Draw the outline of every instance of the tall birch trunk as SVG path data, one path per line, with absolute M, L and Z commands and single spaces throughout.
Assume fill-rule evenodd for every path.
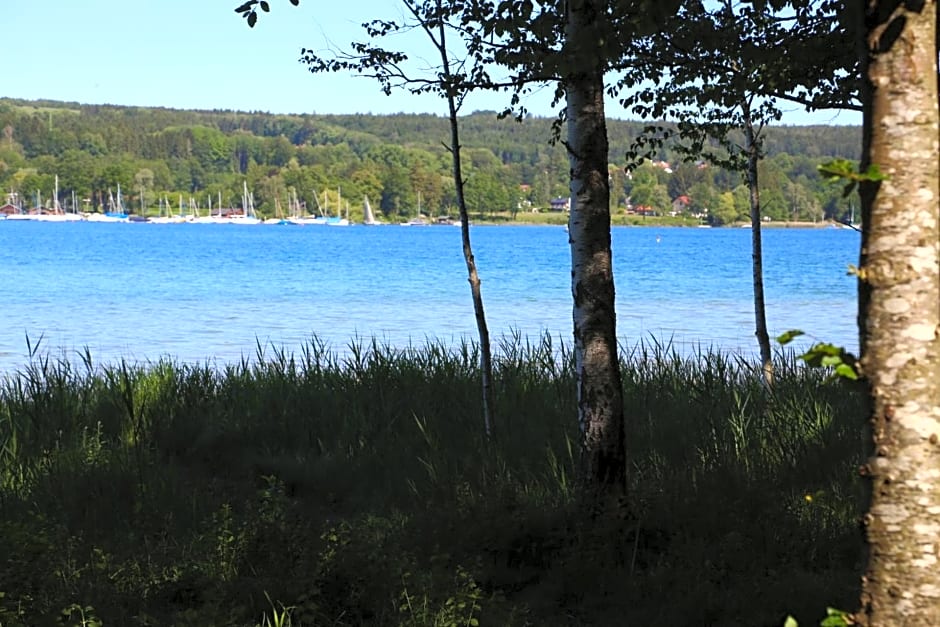
M 869 626 L 940 626 L 940 225 L 940 198 L 938 158 L 940 151 L 940 126 L 936 72 L 936 0 L 918 3 L 868 0 L 865 26 L 869 109 L 864 162 L 875 164 L 888 178 L 879 184 L 865 184 L 862 196 L 864 218 L 860 278 L 867 285 L 863 291 L 862 367 L 870 385 L 873 453 L 866 467 L 871 483 L 871 508 L 865 519 L 870 561 L 863 581 L 861 620 Z
M 759 347 L 763 380 L 768 389 L 773 386 L 773 365 L 769 334 L 767 329 L 763 274 L 761 222 L 761 210 L 758 180 L 758 167 L 760 152 L 750 115 L 750 106 L 745 102 L 743 106 L 745 142 L 747 157 L 746 177 L 749 191 L 750 217 L 752 234 L 752 274 L 755 321 L 755 334 Z
M 603 4 L 597 0 L 568 0 L 566 12 L 566 58 L 571 68 L 565 82 L 567 105 L 567 146 L 570 169 L 571 206 L 569 220 L 569 239 L 572 262 L 573 321 L 578 415 L 582 438 L 582 476 L 588 488 L 607 492 L 624 489 L 626 476 L 622 385 L 618 357 L 611 247 L 608 167 L 608 144 L 604 105 L 603 69 L 597 51 L 600 42 L 596 34 L 604 17 Z

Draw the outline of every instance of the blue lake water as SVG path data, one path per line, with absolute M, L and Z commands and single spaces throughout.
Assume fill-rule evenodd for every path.
M 155 360 L 166 355 L 183 361 L 226 363 L 254 354 L 258 341 L 296 352 L 315 335 L 340 353 L 351 339 L 376 337 L 394 346 L 421 345 L 430 337 L 450 344 L 475 337 L 475 324 L 457 227 L 373 227 L 174 225 L 0 221 L 0 308 L 0 372 L 17 370 L 28 361 L 26 334 L 53 355 L 73 358 L 87 347 L 97 362 Z M 612 229 L 619 336 L 627 347 L 642 339 L 670 340 L 683 351 L 699 346 L 755 355 L 749 229 L 630 228 Z M 567 340 L 572 332 L 568 235 L 562 227 L 474 227 L 471 232 L 493 339 L 515 331 L 534 339 L 545 332 Z M 765 229 L 764 254 L 768 324 L 772 334 L 799 327 L 819 339 L 857 347 L 855 281 L 845 271 L 858 257 L 859 235 L 850 229 Z

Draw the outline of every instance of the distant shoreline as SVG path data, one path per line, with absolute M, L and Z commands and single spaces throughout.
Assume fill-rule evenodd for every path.
M 702 223 L 697 220 L 667 217 L 646 217 L 637 219 L 637 216 L 612 216 L 611 227 L 666 228 L 713 228 L 720 229 L 751 228 L 750 222 L 737 222 L 728 225 L 714 226 Z M 508 216 L 502 219 L 485 218 L 470 216 L 470 225 L 477 226 L 522 227 L 529 226 L 548 226 L 562 228 L 566 227 L 568 223 L 564 216 L 557 214 L 548 219 L 528 219 L 532 214 L 525 214 L 525 217 L 512 219 Z M 763 229 L 799 228 L 808 229 L 842 228 L 859 230 L 835 221 L 812 222 L 808 221 L 770 221 L 761 223 Z M 452 218 L 453 222 L 442 224 L 431 222 L 427 226 L 435 227 L 444 225 L 449 226 L 459 226 L 459 219 Z M 146 219 L 134 219 L 137 214 L 131 214 L 130 222 L 145 223 Z M 7 217 L 0 213 L 0 219 Z M 391 223 L 387 226 L 396 226 L 396 223 Z M 354 226 L 361 223 L 353 222 Z
M 741 221 L 726 225 L 714 226 L 702 223 L 695 219 L 689 219 L 666 217 L 650 217 L 628 216 L 612 216 L 611 227 L 648 227 L 663 228 L 667 227 L 728 229 L 739 228 L 751 228 L 750 222 Z M 567 225 L 567 218 L 561 214 L 526 214 L 523 218 L 520 213 L 514 220 L 508 217 L 502 220 L 470 218 L 471 225 L 481 226 L 552 226 L 563 227 Z M 774 221 L 762 222 L 761 227 L 765 229 L 794 228 L 811 228 L 815 229 L 830 228 L 843 228 L 843 224 L 830 220 L 816 222 L 808 221 Z M 532 215 L 538 216 L 542 219 L 529 219 Z

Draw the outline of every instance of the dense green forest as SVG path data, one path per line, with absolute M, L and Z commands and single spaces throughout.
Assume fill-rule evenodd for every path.
M 349 204 L 352 217 L 361 213 L 361 198 L 366 195 L 387 217 L 412 216 L 419 210 L 432 215 L 452 214 L 455 201 L 449 155 L 443 142 L 448 136 L 448 119 L 427 114 L 367 115 L 277 115 L 259 112 L 201 111 L 0 99 L 0 187 L 26 209 L 52 197 L 56 176 L 63 205 L 74 199 L 80 211 L 106 210 L 110 191 L 120 185 L 130 212 L 155 213 L 162 199 L 189 212 L 192 204 L 204 211 L 210 205 L 240 206 L 244 182 L 251 190 L 258 213 L 274 217 L 295 195 L 311 214 L 319 206 L 333 212 Z M 568 164 L 563 146 L 552 143 L 552 118 L 499 119 L 495 112 L 480 110 L 461 119 L 466 165 L 468 206 L 477 217 L 548 209 L 551 198 L 567 196 Z M 714 224 L 730 223 L 747 216 L 747 190 L 739 174 L 696 163 L 685 163 L 666 145 L 656 157 L 627 173 L 625 155 L 645 123 L 609 120 L 612 208 L 615 215 L 630 211 L 663 215 L 674 213 L 696 216 Z M 846 220 L 852 211 L 839 186 L 827 183 L 818 175 L 816 166 L 830 157 L 856 159 L 861 129 L 841 126 L 781 127 L 768 130 L 760 180 L 764 215 L 771 220 Z

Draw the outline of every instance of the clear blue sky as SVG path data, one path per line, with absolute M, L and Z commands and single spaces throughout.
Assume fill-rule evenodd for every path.
M 87 103 L 299 113 L 370 113 L 427 112 L 446 115 L 444 104 L 432 96 L 417 97 L 401 91 L 386 97 L 370 79 L 339 75 L 313 75 L 298 61 L 302 47 L 320 50 L 365 38 L 359 25 L 368 19 L 400 17 L 401 5 L 395 0 L 302 0 L 298 8 L 283 0 L 269 0 L 272 8 L 252 30 L 234 10 L 239 0 L 3 0 L 2 24 L 8 47 L 0 67 L 0 95 L 7 97 L 62 100 Z M 808 115 L 795 106 L 783 119 L 786 124 L 830 123 L 835 124 L 859 124 L 858 114 L 829 112 Z M 463 111 L 504 108 L 508 97 L 497 95 L 479 95 L 468 101 Z M 535 115 L 552 115 L 549 88 L 526 103 Z M 614 102 L 608 102 L 608 115 L 623 118 Z

